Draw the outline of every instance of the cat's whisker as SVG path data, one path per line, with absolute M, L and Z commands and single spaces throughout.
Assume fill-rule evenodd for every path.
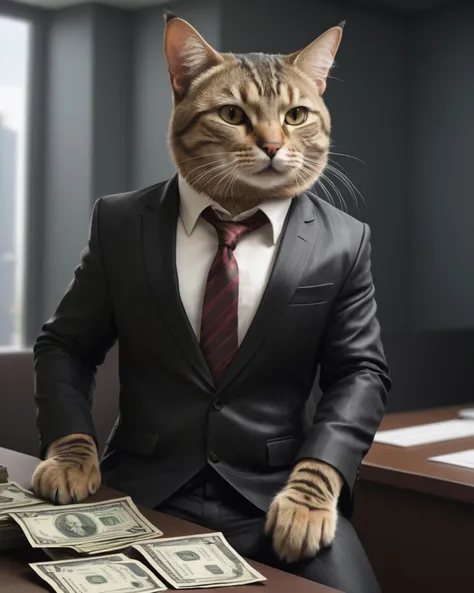
M 187 181 L 192 185 L 193 184 L 197 184 L 203 179 L 207 176 L 220 169 L 224 167 L 223 163 L 222 165 L 216 165 L 213 167 L 202 172 L 196 177 L 191 180 Z
M 339 166 L 341 171 L 343 171 L 347 176 L 348 174 L 348 173 L 346 169 L 340 163 L 334 159 L 328 157 L 328 159 L 327 159 L 329 164 L 331 163 Z
M 318 179 L 315 184 L 320 186 L 323 192 L 327 198 L 330 204 L 336 207 L 334 200 L 330 193 L 326 187 L 323 183 L 321 178 L 318 178 Z
M 175 163 L 180 164 L 194 160 L 211 156 L 230 155 L 235 155 L 240 153 L 242 151 L 222 151 L 224 152 L 219 152 L 205 153 L 198 156 L 188 158 L 177 161 Z
M 318 177 L 312 186 L 320 184 L 319 185 L 328 199 L 329 203 L 336 207 L 334 200 L 326 187 L 322 182 L 323 178 L 327 180 L 323 173 L 320 167 L 320 163 L 312 164 L 317 162 L 311 159 L 307 158 L 306 159 L 305 167 L 311 172 L 311 176 L 314 176 L 314 173 L 317 173 Z
M 325 194 L 328 198 L 329 199 L 329 203 L 336 207 L 336 206 L 330 194 L 327 189 L 324 185 L 321 178 L 321 180 L 318 180 L 317 184 L 322 188 Z M 332 222 L 329 218 L 329 222 L 331 229 L 332 235 L 335 241 L 337 240 L 336 237 L 336 233 Z M 343 219 L 345 223 L 345 224 L 347 228 L 347 222 Z M 313 196 L 314 194 L 317 198 L 317 194 L 313 193 Z
M 327 77 L 329 79 L 344 83 L 344 80 L 334 76 L 328 74 Z
M 233 171 L 237 166 L 235 164 L 234 168 L 229 171 L 225 172 L 222 178 L 218 182 L 215 186 L 215 193 L 218 193 L 217 190 L 221 183 L 225 182 L 223 186 L 222 194 L 221 194 L 225 199 L 225 189 L 227 184 L 227 180 L 230 175 L 231 175 Z
M 366 207 L 368 206 L 363 195 L 357 187 L 348 176 L 333 165 L 328 164 L 327 166 L 328 172 L 330 172 L 341 180 L 341 181 L 349 190 L 358 207 L 357 193 L 360 196 Z
M 222 171 L 223 166 L 219 166 L 214 170 L 217 170 L 217 173 L 216 173 L 210 177 L 200 189 L 201 192 L 203 192 L 206 186 L 212 181 L 217 178 L 221 175 L 226 174 L 226 171 Z M 228 163 L 225 163 L 224 166 L 228 168 Z
M 320 197 L 313 191 L 312 190 L 314 186 L 315 185 L 319 185 L 327 197 L 330 204 L 335 205 L 330 194 L 323 184 L 322 182 L 323 181 L 318 179 L 314 185 L 307 192 L 318 198 Z M 330 224 L 331 230 L 334 240 L 336 240 L 336 236 L 334 228 L 330 219 L 328 219 Z
M 217 191 L 220 184 L 229 177 L 232 183 L 233 178 L 232 175 L 234 171 L 239 167 L 236 165 L 229 171 L 223 172 L 223 176 L 214 186 L 208 193 L 209 197 L 213 199 L 219 197 L 225 200 L 226 194 L 226 189 L 228 181 L 224 184 L 224 188 L 222 192 Z M 232 202 L 227 202 L 227 206 L 230 211 L 234 210 Z
M 203 168 L 207 166 L 208 167 L 212 165 L 215 165 L 219 163 L 226 164 L 228 164 L 228 161 L 223 161 L 223 159 L 215 159 L 217 160 L 207 162 L 199 166 L 195 167 L 187 174 L 186 178 L 192 174 L 196 171 Z
M 356 160 L 362 163 L 362 164 L 366 164 L 365 161 L 364 161 L 357 157 L 351 155 L 329 151 L 327 154 L 330 155 L 336 156 L 340 156 Z
M 357 208 L 358 212 L 360 212 L 359 206 L 358 197 L 354 190 L 352 186 L 352 182 L 347 178 L 341 172 L 336 169 L 332 169 L 328 164 L 327 173 L 332 175 L 342 183 L 348 190 Z M 365 204 L 365 201 L 362 195 L 363 200 Z
M 318 173 L 320 178 L 324 179 L 332 188 L 335 192 L 339 200 L 340 207 L 343 211 L 348 212 L 347 204 L 340 190 L 330 178 L 326 176 L 323 169 L 322 171 L 319 167 L 312 164 L 312 159 L 308 159 L 307 167 L 311 169 L 314 172 Z
M 350 179 L 349 174 L 343 166 L 339 163 L 333 159 L 328 159 L 327 168 L 328 166 L 328 172 L 337 177 L 338 177 L 340 173 L 340 179 L 344 185 L 348 188 L 351 195 L 358 208 L 359 208 L 359 203 L 357 197 L 353 195 L 351 189 L 353 189 L 360 194 L 355 183 Z M 365 203 L 364 196 L 361 194 L 362 201 Z
M 298 176 L 299 170 L 295 168 L 291 170 L 291 172 L 293 176 L 294 191 L 295 193 L 296 194 L 298 190 Z
M 216 165 L 203 173 L 200 174 L 197 179 L 193 179 L 192 183 L 197 184 L 207 176 L 212 174 L 228 166 L 228 163 L 223 163 Z
M 322 172 L 321 176 L 333 189 L 338 197 L 341 205 L 341 209 L 347 213 L 348 213 L 347 203 L 346 202 L 343 196 L 343 195 L 339 189 L 335 184 L 328 176 L 323 173 Z
M 299 170 L 295 168 L 291 170 L 291 173 L 293 177 L 293 181 L 294 193 L 297 194 L 298 192 L 298 176 Z
M 233 200 L 233 191 L 236 181 L 239 179 L 239 175 L 238 170 L 237 172 L 234 176 L 234 178 L 230 188 L 230 199 Z
M 335 176 L 349 192 L 359 213 L 360 211 L 357 193 L 361 198 L 367 208 L 367 204 L 362 194 L 347 175 L 331 164 L 327 163 L 324 168 L 324 173 L 322 171 L 321 174 L 327 173 L 325 176 L 326 181 L 332 186 L 335 185 L 333 181 L 326 176 L 330 174 Z M 315 166 L 316 172 L 320 163 L 308 157 L 306 159 L 307 163 Z M 337 193 L 339 193 L 337 186 L 333 186 Z M 347 205 L 341 195 L 338 199 L 342 198 L 347 209 Z
M 226 184 L 224 190 L 224 197 L 228 196 L 227 195 L 227 191 L 231 192 L 230 191 L 230 189 L 234 180 L 235 180 L 236 175 L 234 174 L 238 167 L 236 164 L 233 169 L 230 171 L 229 180 Z

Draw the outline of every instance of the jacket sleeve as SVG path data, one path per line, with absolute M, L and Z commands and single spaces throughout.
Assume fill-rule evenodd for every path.
M 37 422 L 40 434 L 40 453 L 43 458 L 47 448 L 54 440 L 72 433 L 83 433 L 96 438 L 91 412 L 92 396 L 96 369 L 104 360 L 106 354 L 115 341 L 116 335 L 112 308 L 100 252 L 99 224 L 101 199 L 94 205 L 88 244 L 75 271 L 73 279 L 52 317 L 43 327 L 34 347 L 35 375 L 35 396 L 37 407 Z
M 304 459 L 318 459 L 331 465 L 341 473 L 345 482 L 340 501 L 342 509 L 349 515 L 352 511 L 353 490 L 363 458 L 372 444 L 373 438 L 383 417 L 387 396 L 391 386 L 388 369 L 380 337 L 380 327 L 376 317 L 376 306 L 370 259 L 370 228 L 364 224 L 362 236 L 353 265 L 342 286 L 329 319 L 321 345 L 319 360 L 321 370 L 320 385 L 323 395 L 318 405 L 312 425 L 297 456 L 297 461 Z

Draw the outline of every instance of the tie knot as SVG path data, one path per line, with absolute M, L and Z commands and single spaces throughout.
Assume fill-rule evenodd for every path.
M 265 214 L 260 210 L 248 218 L 241 221 L 227 221 L 219 219 L 214 210 L 210 206 L 202 212 L 202 217 L 216 229 L 218 236 L 219 246 L 226 246 L 234 250 L 241 238 L 253 231 L 257 230 L 263 226 L 268 220 Z

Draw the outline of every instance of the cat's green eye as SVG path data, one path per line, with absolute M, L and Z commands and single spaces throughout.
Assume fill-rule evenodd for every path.
M 294 126 L 299 125 L 305 122 L 308 116 L 308 109 L 305 107 L 294 107 L 287 112 L 285 116 L 285 123 L 289 124 Z
M 240 107 L 233 105 L 227 105 L 219 108 L 219 114 L 222 119 L 228 123 L 234 125 L 241 125 L 246 119 L 245 113 Z

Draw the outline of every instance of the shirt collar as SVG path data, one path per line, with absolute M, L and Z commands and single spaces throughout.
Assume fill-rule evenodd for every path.
M 283 199 L 266 200 L 257 207 L 242 213 L 235 217 L 225 209 L 205 194 L 199 193 L 187 183 L 183 177 L 179 176 L 178 181 L 180 200 L 180 213 L 187 235 L 191 235 L 201 214 L 209 205 L 223 215 L 223 218 L 234 221 L 239 221 L 247 218 L 259 210 L 265 213 L 272 227 L 273 243 L 277 243 L 282 232 L 287 213 L 291 204 L 291 198 Z

